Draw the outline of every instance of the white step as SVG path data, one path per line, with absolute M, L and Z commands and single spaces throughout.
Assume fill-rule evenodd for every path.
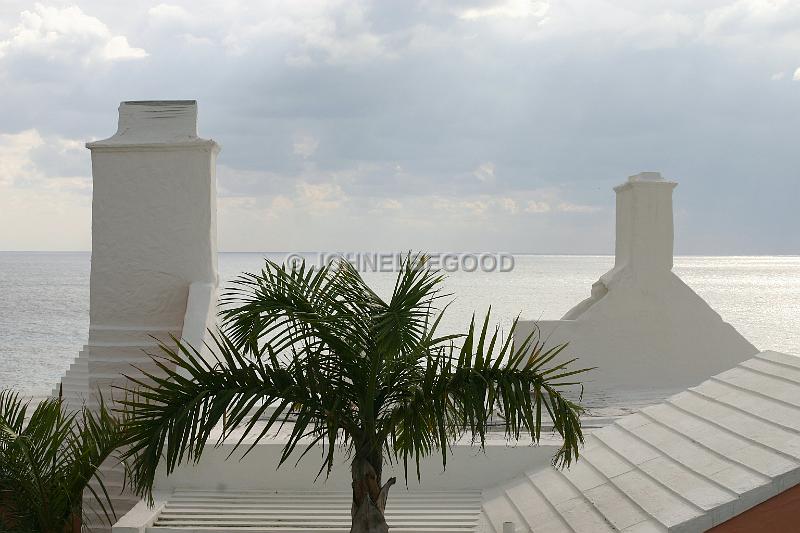
M 155 343 L 153 337 L 162 342 L 171 342 L 170 334 L 180 339 L 182 328 L 181 326 L 145 326 L 135 327 L 113 326 L 105 326 L 91 325 L 89 331 L 89 337 L 92 344 L 111 343 L 111 344 L 124 342 L 129 344 L 146 343 Z
M 205 490 L 175 490 L 148 531 L 152 533 L 166 533 L 174 531 L 234 531 L 246 529 L 251 532 L 268 533 L 283 531 L 327 532 L 350 531 L 351 492 L 311 491 L 255 491 L 221 492 Z M 390 493 L 386 511 L 387 520 L 393 532 L 439 533 L 476 532 L 480 520 L 481 498 L 480 491 L 440 491 L 408 492 L 401 489 Z

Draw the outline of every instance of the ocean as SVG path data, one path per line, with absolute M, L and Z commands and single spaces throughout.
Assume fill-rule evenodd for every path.
M 90 253 L 0 252 L 0 389 L 14 388 L 26 395 L 47 395 L 88 339 Z M 800 354 L 800 256 L 778 256 L 716 257 L 680 256 L 675 258 L 675 272 L 719 313 L 759 348 Z M 494 321 L 507 330 L 515 316 L 536 319 L 556 319 L 588 295 L 593 282 L 613 265 L 613 256 L 568 256 L 516 255 L 511 272 L 458 271 L 449 274 L 443 289 L 453 301 L 442 323 L 443 332 L 464 332 L 474 311 L 481 318 L 491 305 Z M 284 253 L 219 253 L 220 278 L 223 284 L 242 272 L 258 270 L 265 256 L 282 261 Z M 364 272 L 364 278 L 382 295 L 390 295 L 395 277 L 393 273 Z

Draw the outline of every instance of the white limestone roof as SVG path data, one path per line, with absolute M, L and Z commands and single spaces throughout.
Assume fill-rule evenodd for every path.
M 289 490 L 225 491 L 194 489 L 177 489 L 169 494 L 154 494 L 154 505 L 151 509 L 143 500 L 113 526 L 113 533 L 229 533 L 233 531 L 246 531 L 250 533 L 324 533 L 346 533 L 350 532 L 352 491 L 293 491 Z M 425 491 L 411 491 L 397 490 L 391 495 L 386 514 L 393 533 L 474 533 L 480 520 L 481 490 Z
M 580 459 L 567 470 L 548 469 L 530 472 L 483 493 L 482 518 L 487 532 L 503 532 L 503 522 L 514 522 L 516 532 L 629 532 L 700 532 L 711 528 L 800 483 L 800 357 L 767 351 L 662 402 L 627 416 L 589 434 Z

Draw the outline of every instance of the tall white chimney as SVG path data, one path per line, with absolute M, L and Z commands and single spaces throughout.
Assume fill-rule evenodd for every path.
M 116 134 L 107 139 L 86 144 L 91 151 L 93 184 L 92 229 L 92 260 L 90 282 L 90 344 L 95 332 L 106 338 L 110 329 L 120 328 L 146 331 L 150 328 L 173 330 L 182 326 L 190 282 L 217 283 L 215 159 L 219 149 L 214 141 L 197 137 L 197 105 L 195 101 L 135 101 L 122 103 L 119 108 L 119 125 Z
M 156 339 L 170 343 L 170 335 L 182 337 L 200 350 L 207 325 L 213 324 L 216 310 L 217 264 L 215 161 L 219 148 L 214 141 L 199 138 L 197 134 L 197 105 L 195 101 L 149 101 L 145 102 L 124 102 L 120 105 L 118 130 L 111 138 L 86 144 L 91 151 L 93 182 L 89 341 L 67 372 L 54 394 L 63 394 L 63 400 L 74 407 L 82 403 L 96 407 L 98 391 L 108 403 L 122 394 L 111 387 L 127 385 L 123 375 L 132 376 L 139 374 L 133 365 L 144 370 L 158 372 L 147 353 L 158 353 Z M 123 516 L 140 498 L 123 490 L 123 467 L 111 461 L 100 467 L 117 516 Z M 93 531 L 111 532 L 107 524 L 91 523 Z M 90 504 L 92 497 L 84 494 L 84 500 Z

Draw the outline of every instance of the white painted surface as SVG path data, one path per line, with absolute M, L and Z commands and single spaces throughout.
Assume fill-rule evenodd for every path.
M 701 298 L 671 271 L 673 242 L 672 196 L 676 183 L 664 180 L 656 173 L 649 172 L 630 177 L 628 181 L 615 189 L 617 197 L 616 265 L 592 286 L 591 296 L 577 305 L 560 320 L 522 321 L 516 336 L 518 343 L 538 325 L 550 345 L 569 342 L 568 355 L 580 358 L 578 365 L 597 368 L 588 375 L 586 386 L 595 396 L 606 395 L 610 402 L 625 402 L 638 395 L 648 395 L 657 401 L 677 391 L 700 382 L 708 376 L 735 365 L 756 353 L 757 349 L 728 324 Z
M 89 341 L 62 381 L 64 397 L 72 406 L 97 404 L 96 392 L 100 392 L 108 403 L 112 398 L 112 386 L 126 386 L 123 374 L 133 376 L 139 374 L 133 364 L 146 371 L 156 370 L 147 352 L 156 353 L 159 341 L 171 343 L 171 336 L 181 337 L 201 347 L 206 328 L 215 320 L 217 271 L 215 158 L 219 148 L 214 141 L 201 139 L 197 135 L 197 107 L 194 101 L 161 102 L 125 102 L 120 105 L 118 132 L 108 139 L 86 144 L 91 151 L 93 180 L 92 257 L 90 280 L 90 316 Z M 122 492 L 121 468 L 108 464 L 101 467 L 116 513 L 123 514 L 135 504 L 139 498 Z
M 216 532 L 221 533 L 244 528 L 253 533 L 303 532 L 322 531 L 329 533 L 347 533 L 350 529 L 350 505 L 352 497 L 350 491 L 253 491 L 219 492 L 211 490 L 175 490 L 158 509 L 135 509 L 114 526 L 113 533 L 130 533 L 148 531 L 161 533 L 202 531 L 206 533 Z M 385 512 L 393 533 L 474 533 L 480 519 L 481 495 L 479 490 L 461 491 L 393 491 Z
M 108 139 L 87 144 L 92 152 L 93 187 L 92 262 L 90 281 L 90 321 L 92 326 L 155 328 L 183 324 L 189 285 L 194 282 L 217 283 L 215 158 L 218 149 L 215 142 L 196 138 L 196 104 L 192 102 L 177 105 L 167 102 L 148 105 L 140 103 L 124 103 L 120 105 L 120 121 L 118 133 Z
M 170 146 L 181 144 L 213 145 L 213 142 L 198 138 L 197 125 L 197 103 L 191 99 L 180 101 L 130 101 L 121 103 L 119 110 L 118 130 L 111 138 L 86 145 L 92 150 L 98 147 L 121 146 L 129 147 L 138 145 L 151 147 L 155 145 Z
M 592 533 L 600 531 L 643 531 L 698 532 L 707 530 L 800 483 L 800 358 L 774 352 L 765 352 L 660 403 L 627 416 L 589 434 L 580 459 L 568 470 L 560 471 L 550 468 L 531 472 L 484 492 L 484 519 L 499 533 L 505 521 L 514 521 L 523 531 Z
M 108 398 L 112 385 L 123 385 L 122 374 L 131 372 L 131 363 L 149 365 L 148 351 L 154 352 L 158 340 L 169 341 L 171 336 L 183 337 L 201 347 L 206 328 L 213 324 L 216 305 L 217 267 L 215 159 L 219 149 L 215 142 L 197 137 L 197 105 L 194 101 L 124 102 L 120 105 L 118 130 L 111 138 L 86 144 L 92 154 L 93 187 L 92 258 L 90 281 L 90 326 L 88 343 L 63 381 L 65 397 L 74 404 L 85 401 L 93 403 L 92 394 L 99 389 Z
M 153 497 L 153 506 L 148 505 L 144 500 L 140 501 L 115 523 L 112 529 L 113 533 L 145 533 L 156 521 L 159 515 L 166 505 L 169 495 L 160 493 L 154 492 Z
M 199 466 L 191 464 L 182 466 L 169 476 L 158 475 L 155 485 L 159 491 L 170 491 L 176 489 L 211 489 L 219 491 L 238 490 L 300 490 L 314 488 L 321 490 L 347 490 L 352 485 L 348 460 L 341 455 L 329 478 L 322 476 L 316 481 L 322 449 L 310 452 L 296 466 L 297 454 L 278 470 L 277 466 L 285 438 L 280 436 L 264 440 L 243 459 L 239 460 L 246 447 L 229 457 L 237 438 L 233 436 L 217 448 L 207 447 Z M 521 469 L 539 469 L 550 464 L 552 457 L 560 445 L 560 440 L 554 437 L 544 436 L 539 446 L 531 446 L 522 441 L 518 446 L 507 446 L 503 437 L 490 435 L 485 454 L 466 443 L 454 446 L 447 460 L 447 470 L 443 472 L 441 456 L 431 456 L 421 463 L 422 483 L 418 483 L 413 463 L 409 464 L 408 488 L 415 490 L 469 490 L 490 487 L 514 476 Z M 396 475 L 399 482 L 391 491 L 405 490 L 402 464 L 384 465 L 383 479 Z M 284 432 L 291 431 L 291 426 L 284 428 Z M 253 432 L 258 433 L 258 426 Z
M 304 511 L 292 514 L 295 525 L 324 511 L 338 528 L 323 531 L 348 531 L 350 492 L 351 479 L 346 459 L 342 457 L 328 479 L 314 480 L 318 471 L 320 453 L 311 452 L 297 466 L 292 459 L 282 468 L 276 469 L 285 438 L 279 435 L 260 444 L 243 460 L 238 459 L 241 453 L 229 457 L 235 435 L 220 447 L 206 450 L 199 465 L 184 465 L 167 478 L 162 474 L 155 480 L 158 494 L 168 494 L 167 506 L 184 515 L 184 531 L 205 531 L 197 521 L 213 522 L 217 531 L 229 531 L 234 521 L 242 517 L 231 513 L 230 508 L 253 507 L 253 495 L 258 501 L 248 527 L 253 531 L 270 532 L 277 515 L 298 507 Z M 399 508 L 414 523 L 394 521 L 392 531 L 443 533 L 454 531 L 489 532 L 480 524 L 481 490 L 501 483 L 528 469 L 539 471 L 547 466 L 560 443 L 559 439 L 544 437 L 540 446 L 519 445 L 514 447 L 506 446 L 501 436 L 491 435 L 485 454 L 466 444 L 456 445 L 448 459 L 447 471 L 442 472 L 441 457 L 431 457 L 421 462 L 422 483 L 417 483 L 413 465 L 410 466 L 408 486 L 404 482 L 401 465 L 385 466 L 382 477 L 397 476 L 399 482 L 391 489 L 388 509 L 393 512 Z M 420 503 L 429 500 L 434 508 L 454 516 L 455 508 L 435 503 L 443 499 L 461 499 L 462 510 L 457 523 L 437 523 L 431 520 L 431 506 Z M 151 520 L 153 516 L 140 511 L 124 516 L 125 527 L 143 527 L 144 520 Z M 187 516 L 186 503 L 193 503 L 209 512 L 192 517 Z M 147 531 L 162 533 L 170 533 L 175 525 L 170 526 L 163 520 Z M 291 494 L 292 506 L 287 505 L 285 496 L 279 501 L 270 497 L 271 494 L 283 495 Z M 287 531 L 317 531 L 305 523 Z M 462 499 L 466 495 L 475 500 L 473 504 Z M 131 533 L 137 529 L 124 529 L 119 533 Z
M 218 295 L 216 282 L 212 283 L 201 281 L 190 284 L 181 337 L 182 342 L 198 349 L 203 357 L 207 359 L 211 357 L 209 345 L 213 345 L 212 340 L 207 332 L 216 330 L 217 324 Z

